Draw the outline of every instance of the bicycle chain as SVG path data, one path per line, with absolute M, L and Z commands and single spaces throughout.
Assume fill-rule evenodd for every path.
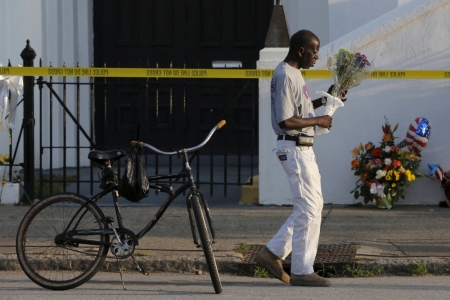
M 58 246 L 56 247 L 61 247 L 61 248 L 75 252 L 76 252 L 89 256 L 102 257 L 102 255 L 98 255 L 98 254 L 95 255 L 80 251 L 81 250 L 72 249 L 74 248 L 69 248 L 66 246 Z M 127 257 L 119 257 L 113 256 L 115 257 L 109 257 L 106 255 L 105 254 L 106 258 L 116 259 L 115 258 L 122 259 L 129 258 Z

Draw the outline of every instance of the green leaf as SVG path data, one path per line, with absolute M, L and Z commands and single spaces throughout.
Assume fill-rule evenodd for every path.
M 355 191 L 354 195 L 354 199 L 358 199 L 359 197 L 359 191 Z
M 397 129 L 399 125 L 398 123 L 397 123 L 392 131 L 394 133 Z
M 405 199 L 406 194 L 405 190 L 401 189 L 400 191 L 399 189 L 399 194 L 402 199 Z
M 396 203 L 399 199 L 399 195 L 397 192 L 396 194 L 393 198 L 393 202 Z
M 397 189 L 396 188 L 392 188 L 390 192 L 392 197 L 395 197 L 397 194 Z
M 369 195 L 370 195 L 370 190 L 368 186 L 364 184 L 365 185 L 362 185 L 360 189 L 361 193 L 360 192 L 361 196 L 365 197 Z

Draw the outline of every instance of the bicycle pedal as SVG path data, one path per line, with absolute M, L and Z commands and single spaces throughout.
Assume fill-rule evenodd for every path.
M 149 272 L 140 268 L 138 265 L 135 269 L 135 271 L 137 271 L 142 274 L 146 276 L 149 276 Z
M 114 218 L 110 216 L 106 216 L 101 218 L 101 222 L 105 224 L 110 224 L 114 222 Z

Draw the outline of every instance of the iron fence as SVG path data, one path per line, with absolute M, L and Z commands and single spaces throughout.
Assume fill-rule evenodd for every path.
M 222 119 L 227 120 L 227 125 L 215 134 L 210 143 L 192 156 L 191 161 L 196 167 L 197 184 L 207 186 L 210 196 L 220 190 L 226 198 L 229 186 L 251 185 L 253 176 L 257 170 L 258 142 L 257 125 L 258 79 L 178 79 L 134 78 L 38 77 L 33 83 L 39 87 L 39 110 L 38 114 L 39 150 L 39 161 L 37 171 L 36 193 L 39 198 L 58 191 L 73 191 L 79 193 L 93 194 L 98 185 L 97 171 L 87 158 L 88 152 L 93 149 L 103 150 L 120 149 L 131 151 L 130 141 L 138 139 L 167 151 L 193 146 L 202 141 L 211 128 Z M 164 157 L 155 153 L 146 152 L 148 175 L 181 171 L 176 157 Z M 119 174 L 123 168 L 125 157 L 118 165 Z

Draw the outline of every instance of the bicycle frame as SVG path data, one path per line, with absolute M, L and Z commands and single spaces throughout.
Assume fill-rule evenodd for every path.
M 124 227 L 118 201 L 118 185 L 114 185 L 91 197 L 88 202 L 79 209 L 67 226 L 65 231 L 60 236 L 61 242 L 68 241 L 72 243 L 104 244 L 104 242 L 93 241 L 74 238 L 69 238 L 69 236 L 80 235 L 94 235 L 103 234 L 117 236 L 117 233 L 125 233 L 132 237 L 134 243 L 138 246 L 138 241 L 149 231 L 154 227 L 167 209 L 178 196 L 190 188 L 190 190 L 186 198 L 186 203 L 188 211 L 193 238 L 195 244 L 200 247 L 197 238 L 194 221 L 192 215 L 192 211 L 189 200 L 192 195 L 197 195 L 200 199 L 205 209 L 205 213 L 211 232 L 213 243 L 215 243 L 215 233 L 210 214 L 208 205 L 202 193 L 197 189 L 189 162 L 188 153 L 197 150 L 205 145 L 215 131 L 225 124 L 223 120 L 212 130 L 204 141 L 198 146 L 176 152 L 163 152 L 149 145 L 138 142 L 131 143 L 139 143 L 159 153 L 168 155 L 183 154 L 184 171 L 176 174 L 171 174 L 148 176 L 149 182 L 165 179 L 174 179 L 185 178 L 188 180 L 173 192 L 172 186 L 168 189 L 160 185 L 150 187 L 159 191 L 168 193 L 170 195 L 161 206 L 152 219 L 145 227 L 136 234 Z M 79 214 L 89 202 L 96 202 L 110 192 L 113 199 L 113 203 L 118 224 L 118 228 L 83 230 L 72 230 L 68 231 L 75 219 L 78 218 L 78 222 L 83 218 L 83 213 L 80 217 Z

